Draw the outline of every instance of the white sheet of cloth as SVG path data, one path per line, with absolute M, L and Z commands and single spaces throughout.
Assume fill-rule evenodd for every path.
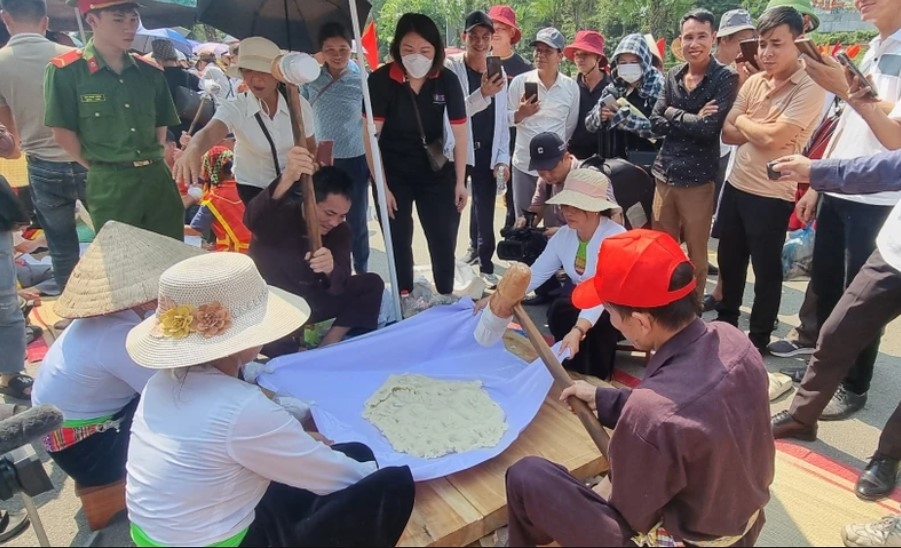
M 478 345 L 473 336 L 479 318 L 472 315 L 473 301 L 464 299 L 454 305 L 437 307 L 382 330 L 330 347 L 276 358 L 268 363 L 273 373 L 264 373 L 257 379 L 260 385 L 275 392 L 310 401 L 316 425 L 323 435 L 336 442 L 360 441 L 372 449 L 380 466 L 409 465 L 416 482 L 444 476 L 473 467 L 498 455 L 511 445 L 536 415 L 553 382 L 546 368 L 537 361 L 529 365 L 505 349 L 501 341 L 487 349 Z M 395 451 L 378 429 L 362 417 L 364 403 L 385 382 L 390 374 L 416 373 L 447 380 L 480 380 L 491 397 L 505 412 L 508 429 L 497 446 L 448 455 L 433 459 L 424 459 Z

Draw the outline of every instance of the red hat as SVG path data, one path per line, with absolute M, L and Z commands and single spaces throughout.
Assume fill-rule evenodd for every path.
M 520 30 L 516 23 L 516 15 L 514 10 L 508 5 L 496 5 L 491 7 L 488 13 L 489 18 L 496 22 L 504 24 L 513 28 L 515 32 L 510 42 L 514 45 L 520 41 L 522 35 Z
M 563 53 L 568 59 L 572 61 L 576 51 L 580 50 L 600 56 L 602 59 L 601 65 L 606 65 L 607 59 L 604 49 L 605 45 L 605 39 L 603 35 L 596 31 L 590 30 L 583 30 L 577 32 L 574 42 L 570 45 L 564 48 Z
M 119 5 L 132 5 L 136 7 L 141 7 L 137 0 L 77 0 L 77 7 L 81 14 L 84 15 L 91 11 L 95 10 L 104 9 Z M 76 1 L 71 0 L 67 1 L 69 5 L 74 5 Z
M 683 263 L 690 262 L 677 242 L 665 232 L 643 229 L 634 229 L 603 240 L 598 257 L 598 274 L 578 285 L 572 295 L 573 304 L 580 309 L 593 308 L 606 302 L 634 308 L 654 308 L 667 305 L 688 295 L 696 288 L 696 282 L 694 278 L 684 287 L 670 291 L 669 286 L 673 271 Z

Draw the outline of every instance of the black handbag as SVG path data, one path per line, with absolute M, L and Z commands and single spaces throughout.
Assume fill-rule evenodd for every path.
M 0 176 L 0 231 L 5 232 L 13 231 L 25 226 L 29 225 L 29 218 L 17 196 L 8 182 L 1 174 Z
M 173 99 L 179 118 L 184 122 L 189 123 L 193 122 L 200 109 L 200 115 L 197 122 L 197 127 L 203 127 L 211 121 L 215 113 L 215 105 L 213 101 L 195 92 L 184 86 L 176 86 L 173 90 Z
M 438 172 L 442 170 L 448 162 L 448 158 L 444 155 L 444 147 L 443 138 L 437 138 L 431 142 L 427 142 L 418 106 L 412 89 L 407 83 L 407 88 L 410 94 L 411 100 L 413 103 L 413 109 L 417 123 L 423 148 L 426 154 L 431 168 L 433 172 Z

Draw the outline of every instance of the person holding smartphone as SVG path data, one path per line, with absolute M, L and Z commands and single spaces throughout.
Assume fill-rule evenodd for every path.
M 469 231 L 469 247 L 464 261 L 470 264 L 478 263 L 481 275 L 489 288 L 498 284 L 492 260 L 496 244 L 494 225 L 494 211 L 499 183 L 508 181 L 510 174 L 509 134 L 507 120 L 506 80 L 500 57 L 489 55 L 495 26 L 489 16 L 481 11 L 474 11 L 466 17 L 462 38 L 466 48 L 464 53 L 449 56 L 444 64 L 455 73 L 466 96 L 466 111 L 470 118 L 469 131 L 470 138 L 467 154 L 467 169 L 472 197 Z
M 512 161 L 514 202 L 517 216 L 521 216 L 530 207 L 537 183 L 538 172 L 530 169 L 530 143 L 535 136 L 542 132 L 551 131 L 559 135 L 564 142 L 569 141 L 577 126 L 579 111 L 579 88 L 575 81 L 558 70 L 563 59 L 564 37 L 556 28 L 549 27 L 540 30 L 531 44 L 535 55 L 536 69 L 518 76 L 510 83 L 508 93 L 508 111 L 509 123 L 517 129 L 515 148 Z
M 642 34 L 629 34 L 618 44 L 611 61 L 611 81 L 604 89 L 599 100 L 585 118 L 585 128 L 592 133 L 605 129 L 611 142 L 608 147 L 612 157 L 629 158 L 634 152 L 643 153 L 648 160 L 641 162 L 650 165 L 659 147 L 660 141 L 655 141 L 649 118 L 664 88 L 664 78 L 662 73 L 654 67 L 652 52 Z M 620 98 L 625 98 L 630 105 L 621 105 L 616 102 Z M 639 117 L 632 107 L 643 115 Z
M 755 273 L 754 300 L 751 313 L 749 339 L 764 353 L 778 315 L 782 289 L 782 249 L 797 185 L 774 181 L 768 176 L 767 164 L 779 157 L 800 152 L 807 143 L 819 117 L 825 94 L 806 73 L 798 59 L 794 40 L 804 32 L 802 15 L 792 7 L 782 6 L 764 12 L 757 25 L 760 46 L 758 56 L 763 72 L 751 76 L 742 88 L 725 121 L 722 135 L 724 143 L 737 146 L 734 166 L 724 186 L 718 213 L 719 236 L 718 259 L 724 297 L 717 306 L 718 319 L 737 326 L 747 277 L 747 266 L 750 261 Z

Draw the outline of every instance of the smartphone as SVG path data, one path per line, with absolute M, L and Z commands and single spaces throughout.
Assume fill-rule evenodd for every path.
M 854 63 L 847 54 L 846 52 L 841 51 L 835 55 L 836 59 L 850 71 L 853 75 L 858 77 L 863 85 L 869 86 L 870 90 L 869 94 L 874 98 L 878 99 L 876 92 L 873 88 L 873 84 L 866 77 L 863 73 Z
M 748 39 L 740 42 L 741 53 L 742 61 L 749 63 L 756 69 L 760 71 L 760 67 L 757 62 L 756 56 L 758 52 L 759 44 L 758 39 Z
M 779 162 L 775 160 L 766 164 L 768 179 L 775 181 L 781 179 L 782 173 L 774 169 L 774 166 Z
M 538 82 L 524 82 L 524 94 L 527 99 L 530 100 L 534 99 L 536 102 L 538 99 Z
M 487 66 L 487 78 L 489 81 L 494 79 L 498 75 L 502 74 L 502 64 L 500 56 L 488 56 L 486 60 Z
M 795 40 L 795 44 L 800 53 L 806 54 L 809 57 L 820 63 L 824 63 L 824 60 L 817 47 L 809 38 L 804 38 L 802 39 Z
M 317 143 L 315 162 L 321 166 L 333 166 L 333 149 L 334 141 L 328 140 L 322 140 Z
M 619 110 L 620 106 L 616 99 L 612 95 L 608 94 L 603 97 L 603 102 L 606 107 L 610 110 L 614 111 L 614 112 Z

